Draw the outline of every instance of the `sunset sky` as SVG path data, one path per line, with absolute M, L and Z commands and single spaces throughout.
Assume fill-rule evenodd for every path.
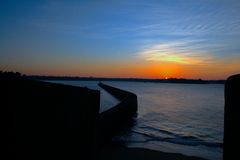
M 233 74 L 240 73 L 240 0 L 234 0 L 122 0 L 28 0 L 0 0 L 0 70 L 15 71 L 21 72 L 26 74 L 43 75 L 55 75 L 109 77 L 166 78 L 164 77 L 215 79 L 224 79 Z

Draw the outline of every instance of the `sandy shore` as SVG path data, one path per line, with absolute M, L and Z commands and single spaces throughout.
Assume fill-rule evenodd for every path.
M 99 157 L 96 159 L 101 160 L 205 160 L 205 159 L 197 157 L 193 157 L 187 156 L 181 154 L 173 153 L 167 153 L 159 151 L 157 151 L 141 148 L 131 148 L 119 147 L 115 148 L 106 148 L 102 149 L 100 153 L 96 156 Z

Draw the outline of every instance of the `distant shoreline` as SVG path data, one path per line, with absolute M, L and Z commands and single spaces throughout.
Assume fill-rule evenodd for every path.
M 29 75 L 31 76 L 26 76 L 31 79 L 44 80 L 61 80 L 80 81 L 116 81 L 135 82 L 144 82 L 163 83 L 171 83 L 190 84 L 224 84 L 225 82 L 225 80 L 211 80 L 193 79 L 176 78 L 162 79 L 154 79 L 136 78 L 112 78 L 94 77 L 79 77 L 61 76 L 43 76 Z
M 23 77 L 36 80 L 59 80 L 78 81 L 116 81 L 135 82 L 144 82 L 163 83 L 171 83 L 190 84 L 225 84 L 225 81 L 227 80 L 209 80 L 195 79 L 177 78 L 160 79 L 156 79 L 138 78 L 116 78 L 98 77 L 87 77 L 69 76 L 52 76 L 34 75 L 28 75 L 22 74 L 18 72 L 4 72 L 0 70 L 0 73 L 3 75 L 10 75 L 19 77 Z

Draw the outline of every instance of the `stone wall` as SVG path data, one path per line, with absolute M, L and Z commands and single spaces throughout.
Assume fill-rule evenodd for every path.
M 87 154 L 90 159 L 95 148 L 96 134 L 96 119 L 99 112 L 100 92 L 95 90 L 91 90 L 86 88 L 76 87 L 31 80 L 22 77 L 2 76 L 0 78 L 1 107 L 7 109 L 6 115 L 7 135 L 7 143 L 8 151 L 7 155 L 9 159 L 56 159 L 61 158 L 68 159 L 85 157 Z
M 111 138 L 118 133 L 134 125 L 134 121 L 133 117 L 136 116 L 137 112 L 137 96 L 134 94 L 130 92 L 113 87 L 106 85 L 102 83 L 99 83 L 100 88 L 101 87 L 118 99 L 120 100 L 120 103 L 118 104 L 114 107 L 106 111 L 101 113 L 98 118 L 98 136 L 102 138 L 101 139 L 103 142 Z
M 82 159 L 88 157 L 88 159 L 94 159 L 95 153 L 97 153 L 101 144 L 105 143 L 118 133 L 134 124 L 133 118 L 136 114 L 137 110 L 137 95 L 117 88 L 102 84 L 98 84 L 112 95 L 120 100 L 120 103 L 108 110 L 99 114 L 100 98 L 100 91 L 80 87 L 51 83 L 29 79 L 18 74 L 12 74 L 6 75 L 0 74 L 0 85 L 1 107 L 5 109 L 6 117 L 4 123 L 7 127 L 3 129 L 7 134 L 7 155 L 8 159 L 40 160 L 45 159 Z

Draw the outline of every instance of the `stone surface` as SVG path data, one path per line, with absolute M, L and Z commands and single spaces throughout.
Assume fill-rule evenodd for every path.
M 8 154 L 9 159 L 56 159 L 61 158 L 68 159 L 85 157 L 87 154 L 90 159 L 95 148 L 96 128 L 96 118 L 99 112 L 100 92 L 95 90 L 91 90 L 86 88 L 76 87 L 31 80 L 22 77 L 6 76 L 0 76 L 1 107 L 7 109 L 6 115 L 7 133 L 7 138 Z
M 239 133 L 240 127 L 240 74 L 236 75 L 234 75 L 228 78 L 225 84 L 225 117 L 224 136 L 224 152 L 223 154 L 224 160 L 233 159 L 239 159 L 240 157 L 239 155 L 237 146 L 239 146 L 240 140 L 239 135 L 240 137 L 240 131 Z

